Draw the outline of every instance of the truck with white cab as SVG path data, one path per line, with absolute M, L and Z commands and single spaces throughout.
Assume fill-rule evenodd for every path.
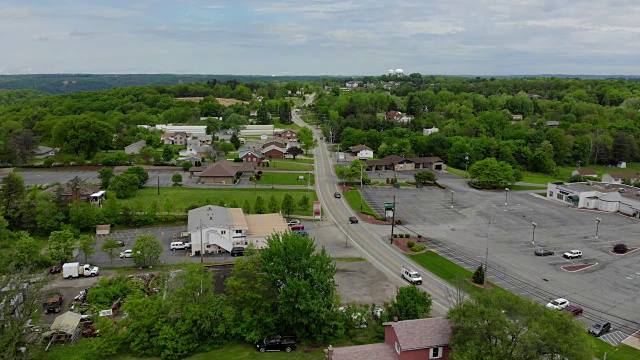
M 99 268 L 88 264 L 80 265 L 79 261 L 72 263 L 65 263 L 62 268 L 63 278 L 70 279 L 75 278 L 81 276 L 95 276 L 99 275 Z
M 414 270 L 411 269 L 403 266 L 401 270 L 401 274 L 404 279 L 408 281 L 412 284 L 416 284 L 418 285 L 422 284 L 422 279 L 420 274 Z

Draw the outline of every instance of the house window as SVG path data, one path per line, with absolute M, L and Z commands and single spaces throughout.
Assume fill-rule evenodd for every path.
M 553 196 L 553 192 L 551 191 L 549 191 L 548 196 L 551 197 Z
M 559 193 L 555 196 L 557 196 L 557 199 L 562 200 L 564 199 L 564 196 L 561 194 Z
M 242 230 L 235 230 L 235 233 L 238 234 L 242 234 Z
M 442 357 L 442 348 L 440 347 L 436 347 L 438 348 L 431 348 L 430 351 L 430 359 L 437 359 Z
M 400 354 L 401 350 L 399 343 L 396 340 L 395 345 L 395 349 L 398 354 Z
M 224 235 L 226 234 L 226 231 L 225 230 L 221 230 L 221 234 Z

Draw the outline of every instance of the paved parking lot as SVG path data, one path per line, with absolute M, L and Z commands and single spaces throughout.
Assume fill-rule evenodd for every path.
M 640 224 L 637 220 L 613 214 L 578 210 L 533 196 L 528 192 L 510 192 L 505 206 L 505 192 L 481 192 L 467 187 L 463 180 L 443 179 L 442 183 L 449 187 L 445 190 L 429 187 L 423 189 L 407 188 L 371 187 L 365 189 L 364 196 L 374 210 L 380 211 L 385 202 L 391 202 L 396 194 L 396 216 L 406 222 L 395 232 L 413 232 L 434 239 L 429 246 L 449 258 L 472 270 L 484 259 L 488 243 L 490 280 L 507 289 L 545 303 L 557 297 L 563 297 L 585 308 L 584 318 L 588 324 L 602 317 L 612 322 L 613 330 L 628 334 L 640 328 L 640 251 L 622 256 L 610 254 L 613 243 L 624 242 L 631 247 L 640 247 L 640 240 L 637 236 Z M 563 270 L 561 266 L 598 263 L 591 268 L 571 273 Z M 575 248 L 583 252 L 583 259 L 568 260 L 562 257 L 562 253 Z M 541 246 L 555 252 L 554 256 L 538 257 L 532 253 Z M 595 238 L 596 218 L 601 218 L 598 240 Z M 381 235 L 390 233 L 387 225 L 378 228 Z M 532 222 L 536 223 L 535 238 Z
M 23 177 L 27 185 L 45 184 L 62 183 L 66 183 L 77 176 L 84 180 L 88 184 L 100 184 L 97 171 L 21 171 L 17 173 Z M 171 178 L 175 172 L 167 171 L 148 171 L 149 179 L 146 185 L 149 186 L 157 185 L 158 179 L 160 179 L 160 187 L 172 186 Z M 182 173 L 183 177 L 183 182 L 191 182 L 187 173 Z M 0 179 L 4 178 L 7 174 L 0 174 Z

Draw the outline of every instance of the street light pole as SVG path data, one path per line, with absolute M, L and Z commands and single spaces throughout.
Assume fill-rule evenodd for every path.
M 600 218 L 596 218 L 596 222 L 597 224 L 595 238 L 597 241 L 598 239 L 599 225 L 601 221 L 601 219 Z
M 489 245 L 489 240 L 491 228 L 491 224 L 492 224 L 491 220 L 489 220 L 487 235 L 486 240 L 486 252 L 485 256 L 484 273 L 484 280 L 483 285 L 486 285 L 486 280 L 488 275 L 487 271 L 488 269 L 488 265 Z
M 451 209 L 453 209 L 454 205 L 454 195 L 455 191 L 452 190 L 451 193 Z
M 509 188 L 505 188 L 505 206 L 507 206 L 508 202 L 508 196 Z
M 390 239 L 390 243 L 393 244 L 395 219 L 395 214 L 396 210 L 395 205 L 395 196 L 394 194 L 393 201 L 392 220 L 391 235 Z
M 363 208 L 362 200 L 363 196 L 362 196 L 363 178 L 363 165 L 360 165 L 360 202 L 360 208 L 361 212 Z
M 465 161 L 465 169 L 466 177 L 468 177 L 468 170 L 469 156 L 468 152 L 466 152 Z
M 535 245 L 535 231 L 536 227 L 538 224 L 536 222 L 532 222 L 533 229 L 532 238 L 532 245 L 536 246 Z

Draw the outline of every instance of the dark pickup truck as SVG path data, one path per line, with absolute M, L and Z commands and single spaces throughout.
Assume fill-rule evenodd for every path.
M 286 336 L 274 335 L 261 340 L 256 344 L 256 348 L 259 352 L 276 351 L 281 351 L 290 352 L 297 348 L 297 342 L 295 338 L 291 336 Z
M 47 313 L 52 312 L 58 313 L 61 311 L 63 302 L 63 296 L 61 293 L 57 292 L 56 293 L 52 293 L 48 295 L 47 299 L 43 302 L 43 310 L 45 314 L 49 314 Z

